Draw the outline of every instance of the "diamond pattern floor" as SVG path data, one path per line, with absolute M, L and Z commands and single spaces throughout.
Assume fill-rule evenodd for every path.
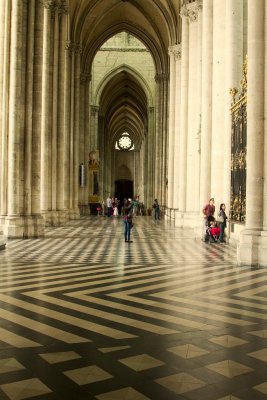
M 191 231 L 179 229 L 164 221 L 155 222 L 149 217 L 136 217 L 132 234 L 133 243 L 124 243 L 121 218 L 84 217 L 59 228 L 47 228 L 45 238 L 8 241 L 6 250 L 0 252 L 0 399 L 65 400 L 111 399 L 120 400 L 171 400 L 175 399 L 214 400 L 244 400 L 267 399 L 267 269 L 238 268 L 235 264 L 235 249 L 226 245 L 204 243 L 194 238 Z

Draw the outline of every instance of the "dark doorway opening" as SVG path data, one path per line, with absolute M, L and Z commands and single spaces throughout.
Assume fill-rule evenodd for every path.
M 133 198 L 133 181 L 129 180 L 121 179 L 123 180 L 119 180 L 115 181 L 115 197 L 119 199 L 120 201 L 120 209 L 123 204 L 124 199 Z

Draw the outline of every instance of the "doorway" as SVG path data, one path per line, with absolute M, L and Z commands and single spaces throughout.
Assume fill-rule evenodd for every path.
M 120 201 L 120 208 L 123 204 L 124 199 L 133 198 L 133 181 L 124 179 L 120 179 L 122 180 L 116 180 L 115 183 L 115 197 L 119 199 Z

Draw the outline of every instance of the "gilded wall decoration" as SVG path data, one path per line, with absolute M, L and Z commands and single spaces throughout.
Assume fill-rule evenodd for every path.
M 241 222 L 245 222 L 246 216 L 246 165 L 247 143 L 247 56 L 243 65 L 243 76 L 240 82 L 241 89 L 239 95 L 237 89 L 235 88 L 230 89 L 230 94 L 232 97 L 232 104 L 231 108 L 232 120 L 231 149 L 231 196 L 230 215 L 232 221 Z

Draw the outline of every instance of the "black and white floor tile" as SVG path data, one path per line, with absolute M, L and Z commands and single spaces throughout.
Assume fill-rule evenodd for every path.
M 155 222 L 149 217 L 136 217 L 132 234 L 133 243 L 124 243 L 121 218 L 84 217 L 63 227 L 46 229 L 46 237 L 38 239 L 8 240 L 6 250 L 0 251 L 0 399 L 7 400 L 90 400 L 175 400 L 248 400 L 267 399 L 267 269 L 240 268 L 235 264 L 236 250 L 226 245 L 204 243 L 193 236 L 191 231 L 179 229 L 164 221 Z

